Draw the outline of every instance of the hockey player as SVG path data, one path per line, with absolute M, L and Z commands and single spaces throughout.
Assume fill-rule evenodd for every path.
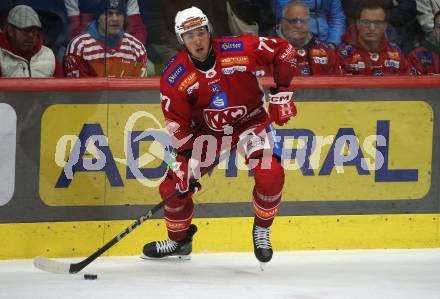
M 418 48 L 411 52 L 409 59 L 419 75 L 425 75 L 440 74 L 440 10 L 434 15 L 434 25 L 433 32 L 434 38 L 436 45 L 426 42 L 425 47 Z
M 381 0 L 366 1 L 362 3 L 357 14 L 357 20 L 355 26 L 349 28 L 343 38 L 344 42 L 338 47 L 337 52 L 344 73 L 355 75 L 371 75 L 375 76 L 394 75 L 408 75 L 415 74 L 415 70 L 403 54 L 398 46 L 387 41 L 385 34 L 387 26 L 387 19 L 388 11 Z
M 176 13 L 175 22 L 175 30 L 178 40 L 184 47 L 168 64 L 162 74 L 160 83 L 162 108 L 177 156 L 176 161 L 159 188 L 160 195 L 165 198 L 178 188 L 182 196 L 171 200 L 164 206 L 164 215 L 169 239 L 146 244 L 143 249 L 143 257 L 158 258 L 173 256 L 188 258 L 192 250 L 192 238 L 197 229 L 191 222 L 194 208 L 192 196 L 201 186 L 190 184 L 190 175 L 202 171 L 193 165 L 208 160 L 210 154 L 200 156 L 201 148 L 206 144 L 198 142 L 206 137 L 213 138 L 217 141 L 215 153 L 210 158 L 216 155 L 222 147 L 222 137 L 230 136 L 234 145 L 241 134 L 254 128 L 266 121 L 268 116 L 264 108 L 264 94 L 253 71 L 258 64 L 273 64 L 276 88 L 273 88 L 269 108 L 270 117 L 279 125 L 283 125 L 292 117 L 296 115 L 296 109 L 293 102 L 293 93 L 289 88 L 294 71 L 290 63 L 296 52 L 285 40 L 247 35 L 236 37 L 213 39 L 212 28 L 205 14 L 198 8 L 192 7 Z M 280 203 L 284 181 L 284 172 L 277 154 L 263 155 L 265 141 L 270 135 L 265 132 L 249 140 L 244 146 L 246 150 L 246 159 L 253 169 L 255 184 L 253 192 L 253 201 L 255 212 L 253 231 L 254 252 L 258 260 L 263 263 L 270 261 L 273 253 L 270 241 L 270 228 Z M 284 101 L 276 101 L 283 97 Z
M 124 31 L 124 26 L 126 17 L 127 7 L 125 0 L 114 0 L 107 2 L 102 0 L 97 15 L 97 20 L 89 24 L 85 33 L 76 37 L 70 42 L 65 54 L 64 61 L 64 70 L 67 77 L 146 77 L 147 73 L 147 55 L 145 47 L 138 39 Z

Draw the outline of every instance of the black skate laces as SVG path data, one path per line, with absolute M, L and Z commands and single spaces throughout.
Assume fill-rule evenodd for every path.
M 169 240 L 158 241 L 156 242 L 156 246 L 157 252 L 162 253 L 170 253 L 176 250 L 178 243 L 172 240 L 168 239 Z
M 257 226 L 255 226 L 254 233 L 254 240 L 256 248 L 267 249 L 271 249 L 270 238 L 270 228 L 264 228 Z

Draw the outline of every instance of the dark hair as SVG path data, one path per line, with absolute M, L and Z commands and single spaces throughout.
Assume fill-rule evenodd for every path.
M 390 14 L 389 10 L 385 4 L 383 0 L 363 0 L 360 5 L 359 5 L 357 10 L 355 16 L 356 19 L 360 19 L 361 13 L 366 9 L 374 10 L 375 9 L 381 9 L 384 11 L 385 15 L 385 21 L 389 21 L 389 14 Z
M 434 22 L 434 26 L 435 24 L 436 19 L 440 16 L 440 10 L 438 11 L 434 14 L 434 20 L 433 18 Z

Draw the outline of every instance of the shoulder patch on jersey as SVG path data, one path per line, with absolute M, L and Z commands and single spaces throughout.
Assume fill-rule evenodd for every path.
M 185 74 L 186 70 L 186 68 L 182 65 L 184 64 L 179 64 L 171 71 L 166 80 L 171 86 L 174 86 L 181 77 Z
M 166 73 L 171 66 L 176 60 L 176 56 L 177 54 L 173 56 L 167 63 L 164 68 L 162 72 L 162 75 Z
M 419 49 L 414 52 L 416 57 L 420 59 L 426 57 L 432 57 L 431 52 L 426 49 Z
M 244 45 L 243 41 L 223 41 L 219 42 L 219 45 L 221 52 L 240 52 L 244 51 Z
M 430 51 L 426 49 L 422 48 L 423 49 L 416 49 L 414 53 L 417 60 L 418 60 L 425 66 L 433 65 L 434 64 L 434 60 L 433 53 Z
M 342 56 L 345 58 L 348 58 L 351 54 L 353 51 L 353 46 L 349 44 L 341 44 L 337 52 Z

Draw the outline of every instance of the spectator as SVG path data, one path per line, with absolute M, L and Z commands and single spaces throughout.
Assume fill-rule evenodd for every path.
M 341 43 L 341 37 L 345 30 L 345 17 L 340 0 L 304 0 L 303 2 L 309 7 L 311 19 L 310 24 L 310 30 L 320 39 L 334 48 Z M 282 9 L 289 0 L 276 0 L 275 3 L 277 19 L 278 24 L 281 19 L 282 13 Z
M 418 13 L 417 18 L 419 22 L 424 33 L 424 40 L 432 44 L 436 44 L 435 39 L 433 35 L 434 21 L 434 16 L 440 9 L 440 0 L 416 0 L 417 4 L 417 11 Z
M 85 33 L 74 38 L 70 43 L 66 51 L 64 62 L 64 68 L 65 72 L 68 77 L 81 77 L 96 76 L 101 77 L 105 76 L 112 77 L 146 77 L 146 71 L 147 56 L 145 48 L 141 42 L 131 35 L 124 32 L 124 26 L 127 10 L 127 6 L 125 0 L 112 0 L 107 7 L 105 1 L 99 8 L 97 16 L 97 20 L 89 24 Z
M 62 59 L 68 41 L 67 36 L 67 26 L 68 24 L 66 10 L 63 2 L 58 0 L 19 0 L 20 4 L 28 5 L 36 11 L 42 24 L 41 33 L 44 43 L 47 47 L 51 48 L 56 55 L 61 59 Z
M 416 69 L 418 74 L 425 75 L 440 74 L 440 9 L 434 16 L 433 20 L 434 20 L 433 36 L 435 41 L 435 45 L 430 44 L 432 43 L 425 42 L 426 47 L 422 47 L 414 50 L 410 55 L 410 60 L 412 64 Z
M 341 68 L 338 59 L 334 50 L 326 44 L 318 39 L 310 30 L 310 15 L 308 6 L 304 2 L 297 0 L 289 1 L 283 11 L 282 22 L 273 30 L 267 33 L 268 36 L 279 37 L 288 40 L 292 46 L 296 49 L 297 54 L 294 62 L 295 74 L 296 76 L 341 74 Z
M 343 39 L 345 42 L 338 47 L 337 54 L 340 59 L 341 65 L 345 73 L 356 75 L 372 75 L 376 76 L 404 74 L 414 74 L 414 70 L 405 57 L 398 46 L 388 42 L 385 36 L 385 31 L 388 25 L 387 21 L 389 12 L 386 8 L 381 0 L 372 0 L 367 2 L 363 2 L 357 14 L 355 27 L 350 28 L 352 32 L 347 32 Z
M 417 46 L 422 33 L 420 26 L 416 18 L 417 11 L 416 10 L 416 0 L 383 0 L 384 6 L 389 12 L 386 34 L 388 41 L 397 44 L 401 49 L 404 54 L 408 54 L 415 46 Z M 347 21 L 347 26 L 355 25 L 357 13 L 363 1 L 369 1 L 367 0 L 342 0 L 342 4 Z
M 69 33 L 71 37 L 73 37 L 83 33 L 88 24 L 96 18 L 96 13 L 101 5 L 106 5 L 111 6 L 112 0 L 64 0 L 69 21 Z M 147 36 L 147 32 L 142 20 L 139 10 L 138 0 L 125 0 L 127 5 L 127 25 L 126 32 L 134 36 L 145 45 Z
M 37 14 L 31 7 L 24 5 L 19 5 L 11 9 L 8 15 L 4 33 L 0 31 L 0 77 L 7 77 L 23 78 L 30 77 L 63 77 L 63 71 L 52 50 L 45 46 L 40 35 L 41 23 Z

